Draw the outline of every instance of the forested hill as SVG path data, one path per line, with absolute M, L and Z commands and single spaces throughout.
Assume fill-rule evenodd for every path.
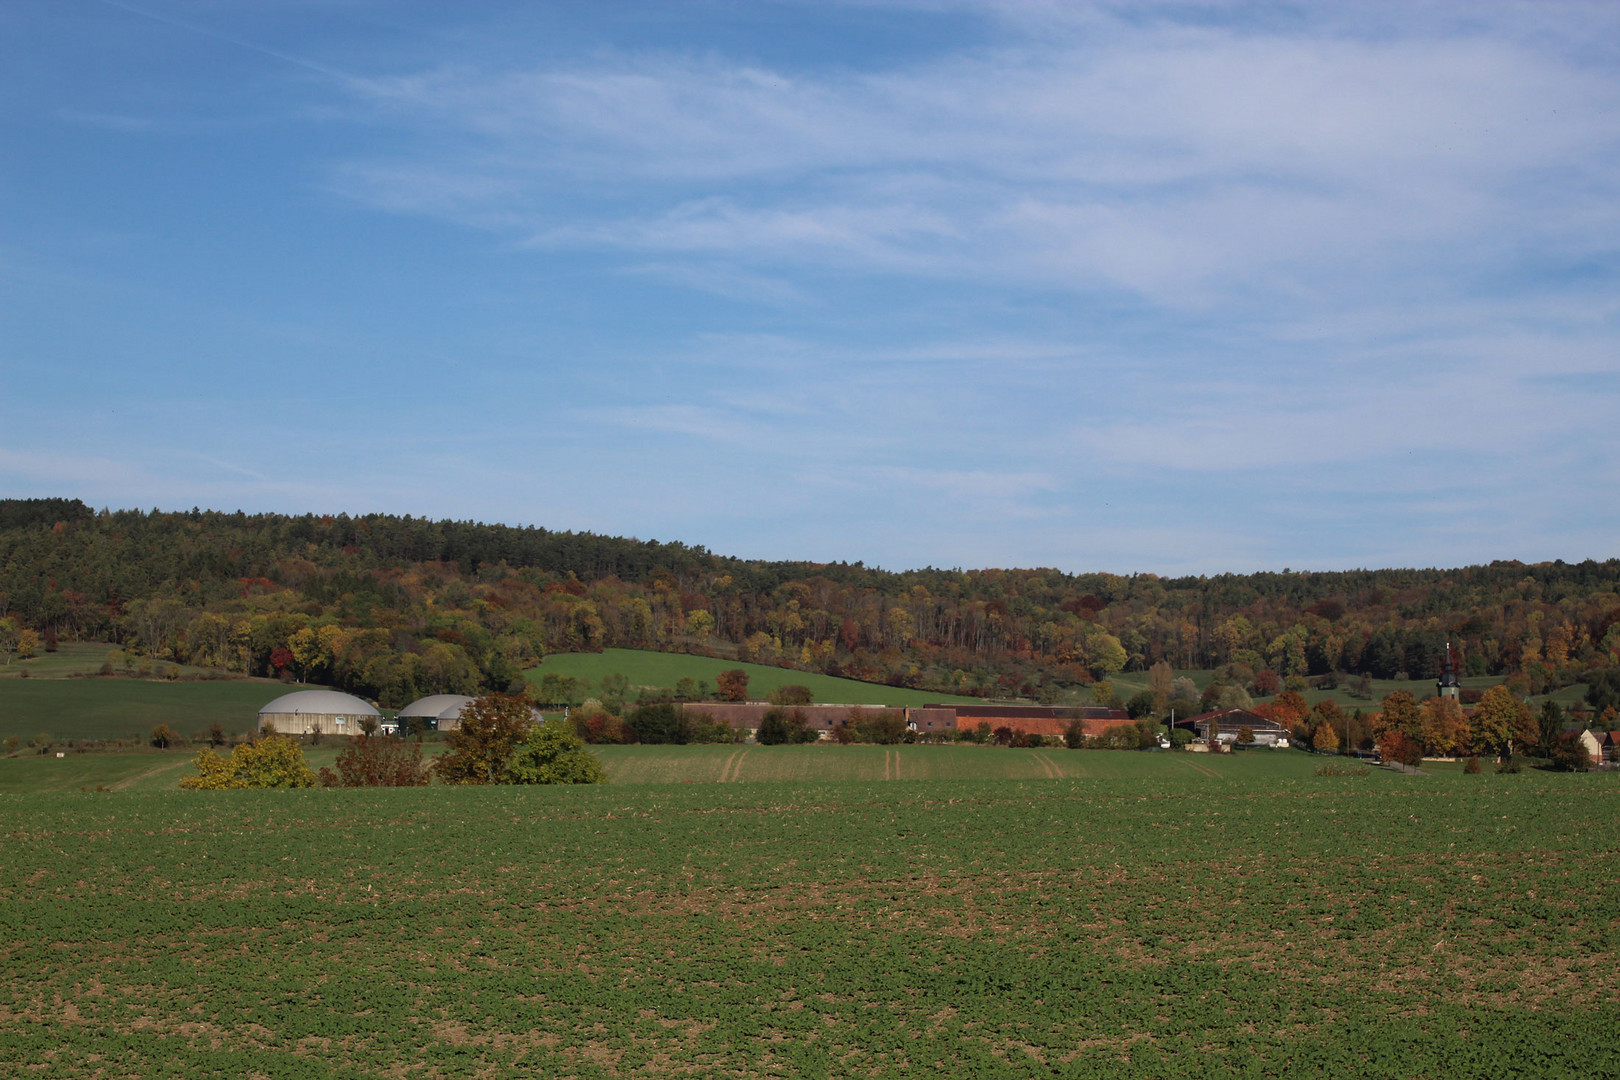
M 1583 668 L 1613 665 L 1620 654 L 1620 561 L 1536 564 L 1506 562 L 1458 569 L 1264 573 L 1191 578 L 1005 570 L 886 572 L 861 565 L 739 560 L 683 544 L 387 515 L 297 516 L 92 510 L 76 500 L 0 500 L 0 626 L 0 643 L 14 649 L 19 630 L 51 638 L 115 641 L 146 656 L 258 674 L 287 670 L 397 704 L 423 692 L 505 687 L 543 653 L 619 646 L 709 653 L 950 692 L 1012 694 L 1043 698 L 1111 673 L 1155 664 L 1307 676 L 1340 672 L 1433 677 L 1447 639 L 1459 648 L 1467 672 L 1510 675 L 1530 692 L 1577 680 Z

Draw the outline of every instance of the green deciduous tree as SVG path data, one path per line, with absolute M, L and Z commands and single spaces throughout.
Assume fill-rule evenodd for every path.
M 586 749 L 584 741 L 559 720 L 533 726 L 515 752 L 510 769 L 509 781 L 516 784 L 592 784 L 606 782 L 607 776 L 599 761 Z
M 222 758 L 207 747 L 196 756 L 197 774 L 180 780 L 181 788 L 208 790 L 262 788 L 301 788 L 315 786 L 317 776 L 304 760 L 302 749 L 293 739 L 283 736 L 271 736 L 235 748 L 229 758 Z

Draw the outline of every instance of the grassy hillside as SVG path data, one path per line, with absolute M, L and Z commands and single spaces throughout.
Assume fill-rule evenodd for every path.
M 604 676 L 619 674 L 626 677 L 633 688 L 672 688 L 682 676 L 708 684 L 712 694 L 721 671 L 739 668 L 749 673 L 749 697 L 762 700 L 773 690 L 783 685 L 798 684 L 809 686 L 816 702 L 873 705 L 920 705 L 930 702 L 972 702 L 976 699 L 894 687 L 762 665 L 671 653 L 625 649 L 608 649 L 601 653 L 558 654 L 546 657 L 542 664 L 525 672 L 536 686 L 545 674 L 555 673 L 599 684 Z
M 0 678 L 21 678 L 26 671 L 28 678 L 60 679 L 76 675 L 92 675 L 98 673 L 104 663 L 114 662 L 122 674 L 124 665 L 129 662 L 117 646 L 99 642 L 63 642 L 55 653 L 44 653 L 26 660 L 13 659 L 9 664 L 0 663 Z M 173 670 L 183 675 L 205 674 L 209 669 L 163 661 L 148 661 L 151 667 L 165 671 Z
M 15 735 L 25 740 L 45 733 L 57 738 L 109 739 L 145 736 L 160 722 L 186 737 L 205 730 L 216 721 L 230 734 L 254 731 L 259 708 L 289 688 L 273 680 L 229 680 L 186 682 L 168 682 L 113 678 L 70 679 L 0 679 L 0 739 Z

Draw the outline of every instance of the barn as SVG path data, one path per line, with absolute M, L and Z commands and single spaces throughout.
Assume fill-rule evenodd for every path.
M 304 690 L 282 695 L 259 709 L 259 727 L 262 732 L 292 735 L 324 734 L 357 735 L 361 734 L 360 719 L 369 717 L 380 722 L 379 710 L 360 698 L 334 690 Z

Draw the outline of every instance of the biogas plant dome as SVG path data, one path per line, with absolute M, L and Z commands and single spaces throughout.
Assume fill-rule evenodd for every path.
M 418 699 L 400 710 L 398 717 L 402 719 L 431 720 L 439 730 L 453 730 L 459 728 L 462 710 L 475 699 L 467 695 L 437 694 Z
M 359 720 L 364 717 L 378 718 L 380 714 L 373 706 L 358 697 L 332 690 L 306 690 L 286 694 L 270 702 L 258 711 L 260 730 L 286 734 L 310 734 L 317 733 L 351 735 L 360 734 Z

